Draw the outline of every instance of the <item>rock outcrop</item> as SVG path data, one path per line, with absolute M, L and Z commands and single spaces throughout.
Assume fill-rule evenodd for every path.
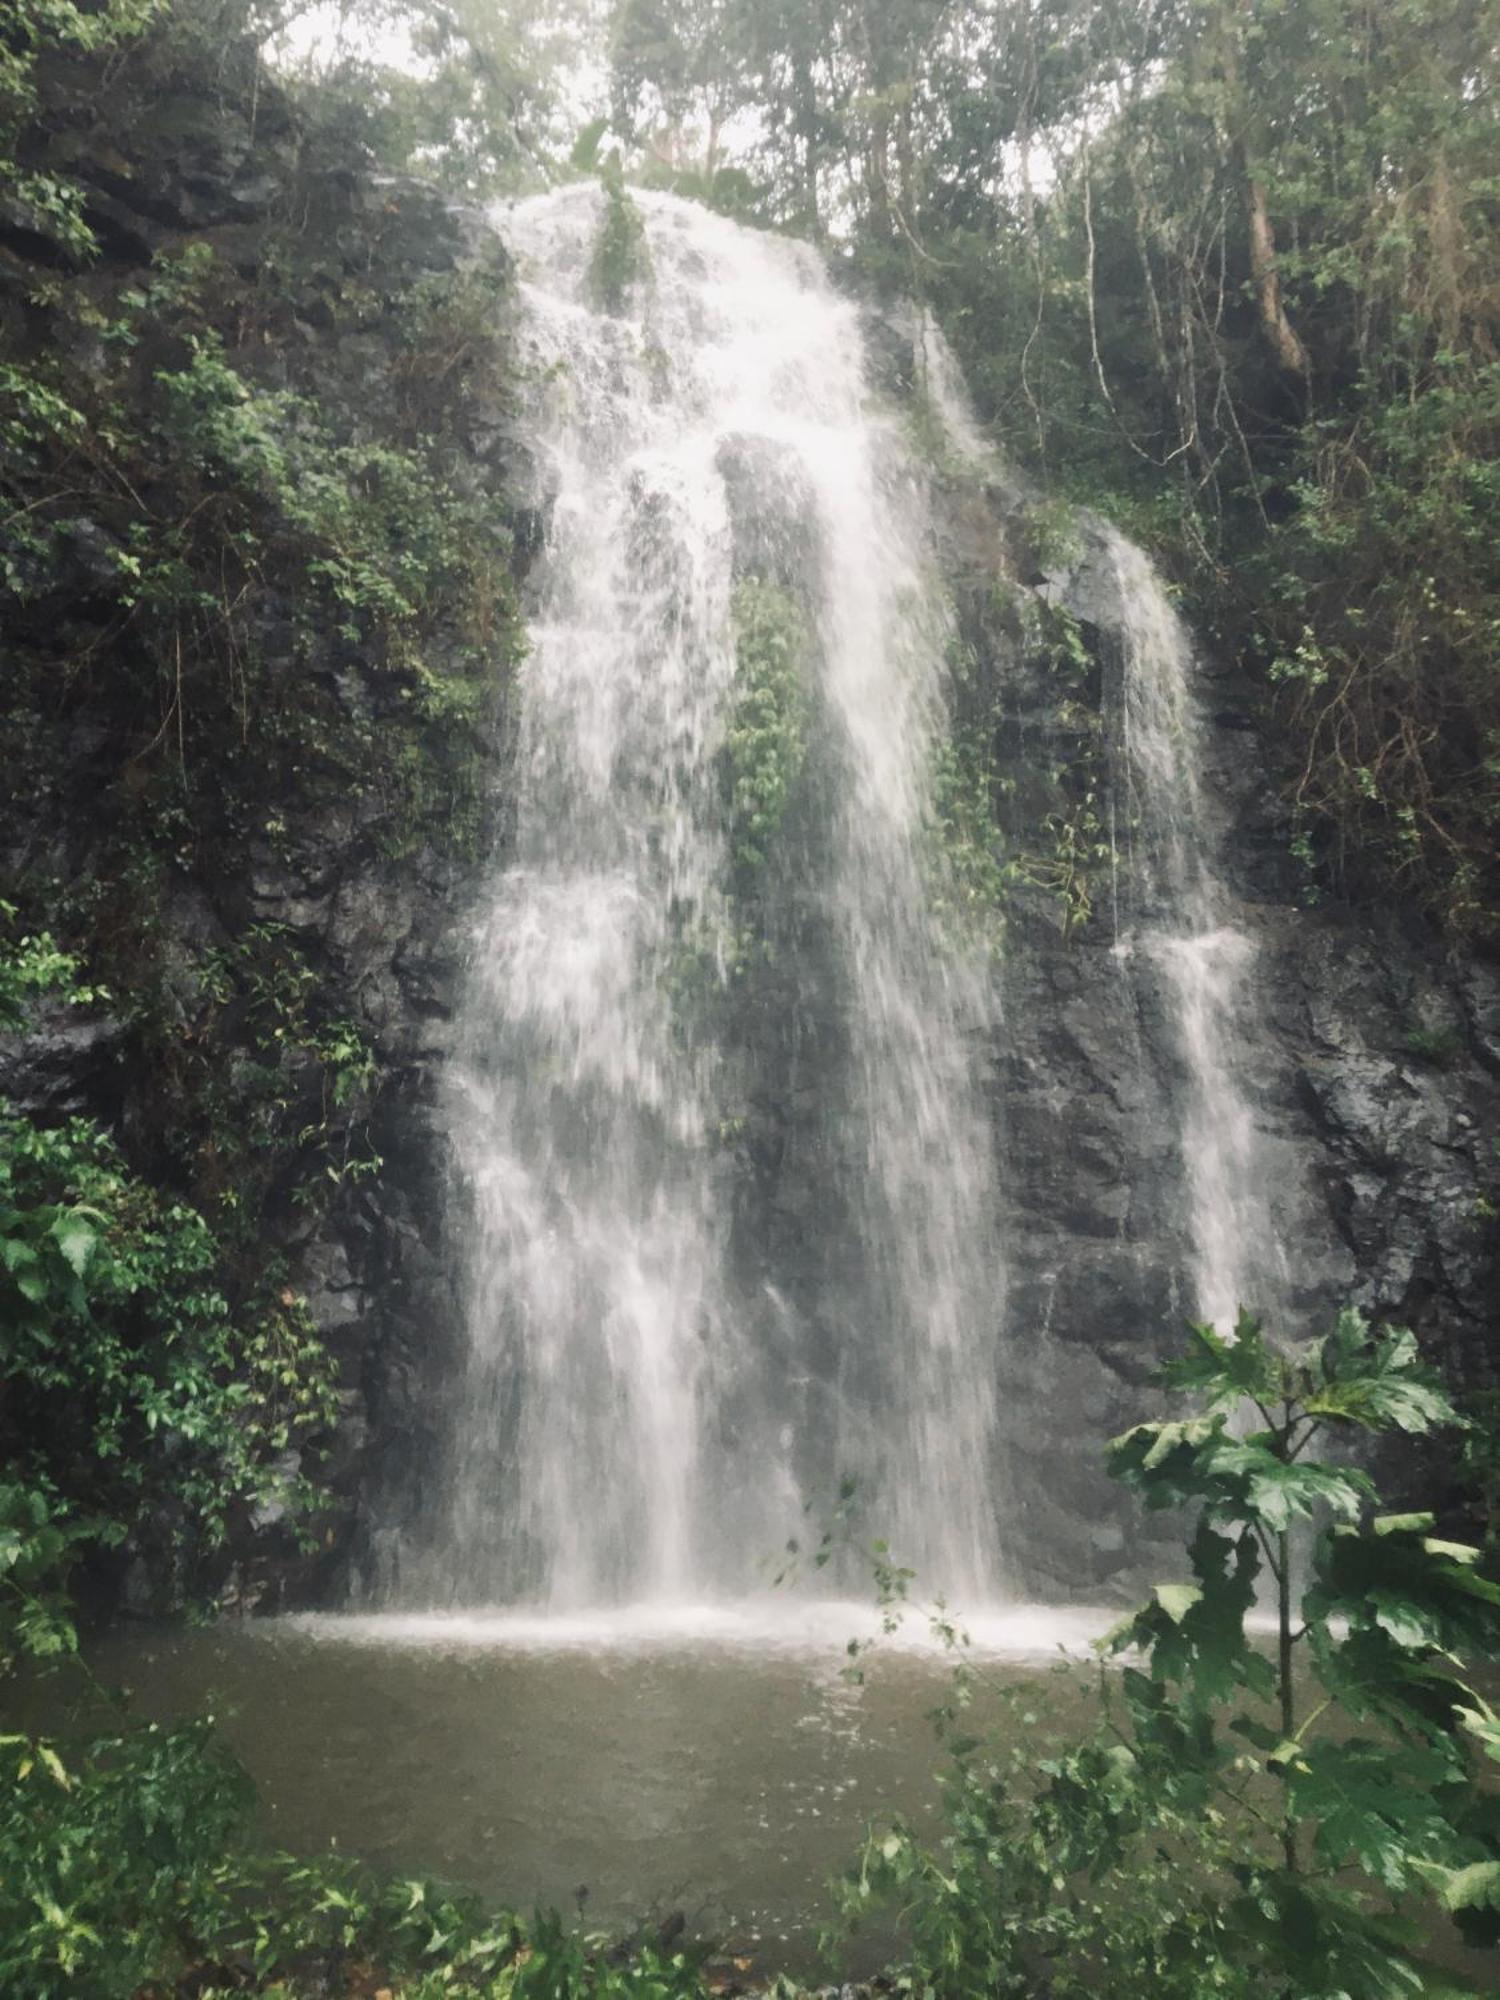
M 1200 651 L 1195 663 L 1203 718 L 1204 792 L 1213 802 L 1228 922 L 1254 942 L 1234 1059 L 1237 1089 L 1252 1107 L 1269 1208 L 1286 1253 L 1286 1271 L 1265 1271 L 1263 1295 L 1242 1301 L 1300 1339 L 1320 1331 L 1342 1304 L 1414 1329 L 1427 1352 L 1463 1392 L 1493 1386 L 1496 1358 L 1500 975 L 1494 965 L 1452 953 L 1400 912 L 1309 905 L 1262 743 L 1255 692 Z M 1136 1585 L 1150 1561 L 1149 1527 L 1103 1474 L 1099 1445 L 1146 1413 L 1158 1363 L 1177 1347 L 1190 1309 L 1179 1064 L 1159 989 L 1116 954 L 1108 864 L 1095 864 L 1088 921 L 1068 923 L 1054 891 L 1013 890 L 1001 972 L 1005 1020 L 994 1055 L 994 1109 L 1004 1168 L 1010 1331 L 1001 1356 L 1018 1546 L 1031 1589 L 1081 1597 Z M 1114 800 L 1108 721 L 1117 710 L 1123 622 L 1098 529 L 1083 516 L 1070 522 L 1065 552 L 1039 551 L 1030 497 L 1006 481 L 977 482 L 969 469 L 947 483 L 941 531 L 962 625 L 995 700 L 998 758 L 1016 846 L 1035 838 L 1037 813 L 1080 778 Z M 1007 592 L 1037 593 L 1075 620 L 1092 666 L 1060 677 L 1055 655 L 1020 640 Z M 1441 1505 L 1451 1496 L 1452 1463 L 1425 1451 L 1387 1469 Z
M 0 862 L 15 899 L 88 956 L 123 968 L 110 1000 L 85 1010 L 40 1006 L 29 1032 L 0 1041 L 0 1090 L 15 1109 L 42 1117 L 91 1116 L 115 1133 L 136 1170 L 213 1211 L 226 1177 L 201 1110 L 212 1087 L 233 1107 L 260 1091 L 287 1154 L 255 1161 L 259 1242 L 238 1254 L 231 1295 L 274 1258 L 338 1360 L 340 1419 L 308 1464 L 332 1489 L 310 1553 L 274 1507 L 239 1522 L 211 1580 L 225 1602 L 252 1609 L 328 1599 L 367 1540 L 367 1496 L 418 1480 L 455 1309 L 443 1246 L 445 1157 L 434 1109 L 469 883 L 506 816 L 499 785 L 511 636 L 499 607 L 491 695 L 472 726 L 424 744 L 412 718 L 422 691 L 473 650 L 466 607 L 438 607 L 425 626 L 420 671 L 297 579 L 237 578 L 230 660 L 255 662 L 245 697 L 276 707 L 267 755 L 250 730 L 212 740 L 204 696 L 157 731 L 141 621 L 120 601 L 131 514 L 83 498 L 43 558 L 12 539 L 4 647 L 15 734 L 0 811 Z M 462 320 L 505 305 L 508 260 L 488 223 L 422 183 L 379 174 L 357 138 L 305 121 L 245 48 L 230 47 L 195 69 L 171 38 L 144 42 L 111 66 L 60 62 L 43 76 L 35 163 L 78 183 L 99 253 L 85 266 L 37 231 L 0 224 L 0 320 L 10 354 L 57 354 L 78 394 L 118 395 L 125 420 L 148 408 L 157 369 L 180 367 L 191 345 L 150 328 L 132 377 L 92 333 L 191 254 L 204 278 L 202 350 L 225 355 L 253 392 L 288 396 L 375 465 L 440 412 L 439 473 L 455 491 L 497 497 L 495 538 L 520 574 L 534 542 L 536 514 L 502 379 L 484 361 L 488 329 Z M 356 1110 L 338 1104 L 305 1048 L 276 1056 L 238 973 L 262 946 L 370 1055 Z M 141 1613 L 170 1607 L 177 1582 L 127 1550 L 120 1601 Z M 153 523 L 173 498 L 148 485 L 129 504 Z M 205 519 L 229 482 L 208 462 Z M 324 1164 L 310 1166 L 301 1126 L 317 1127 Z M 427 311 L 437 346 L 425 351 L 412 328 Z M 156 812 L 154 794 L 176 785 L 183 804 Z M 198 1102 L 184 1115 L 183 1076 L 192 1070 Z M 340 1155 L 380 1162 L 345 1176 Z M 458 767 L 477 744 L 484 770 Z

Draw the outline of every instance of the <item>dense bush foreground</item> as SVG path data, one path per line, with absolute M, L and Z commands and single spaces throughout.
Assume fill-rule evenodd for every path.
M 1487 1991 L 1429 1957 L 1449 1917 L 1469 1944 L 1500 1943 L 1500 1799 L 1484 1765 L 1500 1758 L 1500 1719 L 1469 1676 L 1500 1640 L 1500 1586 L 1483 1573 L 1478 1549 L 1439 1537 L 1431 1515 L 1380 1513 L 1374 1485 L 1340 1446 L 1351 1433 L 1424 1432 L 1453 1418 L 1405 1332 L 1375 1336 L 1349 1313 L 1318 1347 L 1282 1355 L 1245 1316 L 1231 1340 L 1202 1327 L 1167 1381 L 1197 1399 L 1193 1415 L 1139 1425 L 1111 1445 L 1111 1469 L 1154 1507 L 1188 1511 L 1190 1580 L 1165 1583 L 1108 1638 L 1096 1728 L 1037 1757 L 1034 1715 L 1019 1738 L 967 1733 L 979 1677 L 961 1666 L 942 1723 L 948 1763 L 942 1837 L 934 1844 L 901 1824 L 874 1833 L 839 1896 L 853 1925 L 882 1905 L 898 1910 L 912 1956 L 891 1974 L 898 1989 L 933 1995 L 1296 1996 L 1296 2000 L 1381 2000 Z M 119 1734 L 79 1746 L 25 1735 L 1 1739 L 7 1789 L 0 1845 L 0 1990 L 43 2000 L 127 2000 L 139 1990 L 344 1995 L 386 1989 L 410 1995 L 688 1995 L 706 1991 L 701 1954 L 653 1941 L 606 1948 L 545 1917 L 528 1929 L 417 1882 L 378 1884 L 356 1866 L 266 1856 L 245 1831 L 250 1788 L 205 1721 L 165 1731 L 121 1719 Z M 70 1658 L 77 1639 L 62 1596 L 70 1561 L 94 1526 L 18 1516 L 0 1539 L 5 1585 L 0 1634 L 10 1657 Z M 1269 1647 L 1250 1628 L 1263 1576 L 1277 1604 Z M 904 1595 L 908 1578 L 876 1551 L 889 1602 Z M 75 1205 L 48 1223 L 56 1242 L 84 1223 Z M 1293 1534 L 1317 1524 L 1305 1562 Z

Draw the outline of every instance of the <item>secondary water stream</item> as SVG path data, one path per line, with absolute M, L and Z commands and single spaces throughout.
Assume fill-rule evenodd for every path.
M 1115 952 L 1130 976 L 1164 994 L 1179 1071 L 1174 1090 L 1187 1199 L 1190 1258 L 1183 1308 L 1224 1330 L 1233 1330 L 1240 1307 L 1274 1313 L 1287 1281 L 1287 1259 L 1271 1192 L 1273 1174 L 1242 1079 L 1245 1052 L 1254 1039 L 1255 942 L 1233 919 L 1221 856 L 1225 828 L 1205 783 L 1206 735 L 1193 639 L 1146 554 L 1107 523 L 1086 517 L 1111 580 L 1120 660 L 1108 722 L 1112 772 L 1111 843 L 1115 850 L 1111 900 Z M 961 374 L 941 335 L 924 315 L 919 323 L 923 388 L 955 456 L 986 479 L 1009 483 L 1011 475 L 976 425 Z
M 1144 553 L 1110 529 L 1106 548 L 1119 594 L 1122 647 L 1118 755 L 1124 844 L 1128 858 L 1115 947 L 1123 961 L 1144 960 L 1147 977 L 1163 982 L 1183 1075 L 1177 1092 L 1192 1260 L 1188 1275 L 1196 1317 L 1231 1332 L 1241 1307 L 1274 1313 L 1286 1278 L 1285 1252 L 1273 1216 L 1271 1174 L 1241 1077 L 1254 979 L 1254 940 L 1229 919 L 1230 902 L 1218 858 L 1223 833 L 1204 786 L 1204 722 L 1195 690 L 1192 640 Z

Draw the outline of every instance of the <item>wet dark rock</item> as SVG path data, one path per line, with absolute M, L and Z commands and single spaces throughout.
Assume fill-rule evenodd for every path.
M 727 438 L 719 445 L 715 463 L 724 480 L 734 539 L 734 563 L 737 576 L 751 576 L 794 592 L 806 592 L 817 572 L 819 539 L 818 516 L 801 457 L 775 440 L 747 433 Z
M 416 1482 L 458 1320 L 442 1238 L 447 1164 L 437 1080 L 476 856 L 394 837 L 375 787 L 361 797 L 310 761 L 261 787 L 252 825 L 211 828 L 218 867 L 186 847 L 139 902 L 149 908 L 155 1025 L 191 1036 L 216 1006 L 204 984 L 213 959 L 258 925 L 274 927 L 373 1049 L 381 1084 L 358 1145 L 382 1163 L 337 1187 L 324 1213 L 273 1189 L 273 1242 L 339 1365 L 338 1418 L 310 1470 L 330 1480 L 335 1498 L 309 1557 L 274 1508 L 236 1527 L 224 1592 L 244 1609 L 334 1598 L 369 1530 L 376 1486 Z M 258 91 L 243 49 L 228 47 L 201 94 L 125 59 L 83 88 L 68 65 L 48 82 L 50 164 L 84 182 L 101 284 L 148 284 L 152 258 L 203 242 L 224 266 L 265 283 L 269 310 L 284 306 L 297 338 L 266 343 L 249 361 L 261 381 L 312 396 L 331 409 L 400 429 L 395 364 L 414 286 L 481 266 L 487 286 L 504 274 L 506 258 L 486 220 L 423 183 L 364 171 L 356 146 L 339 166 L 320 168 L 273 87 Z M 40 783 L 0 825 L 0 859 L 29 877 L 99 883 L 137 921 L 131 890 L 108 881 L 110 791 L 121 764 L 121 728 L 104 673 L 80 686 L 38 760 Z M 0 1037 L 0 1101 L 47 1119 L 80 1113 L 106 1122 L 136 1159 L 160 1161 L 169 1106 L 159 1060 L 143 1060 L 136 1031 L 79 1010 L 51 1010 L 26 1037 Z M 335 629 L 315 630 L 271 582 L 253 604 L 247 642 L 290 711 L 315 687 L 363 736 L 410 712 L 410 674 Z M 69 521 L 6 641 L 59 657 L 118 646 L 119 539 L 108 526 Z M 450 437 L 452 477 L 480 492 L 525 490 L 535 529 L 514 560 L 519 574 L 541 537 L 547 478 L 518 439 L 505 385 L 476 379 Z M 0 312 L 25 318 L 38 264 L 71 265 L 63 249 L 35 230 L 18 243 L 1 194 Z M 216 1020 L 227 1092 L 252 1095 L 267 1052 L 221 1011 Z M 170 1609 L 175 1585 L 138 1552 L 124 1577 L 126 1611 Z M 328 1116 L 313 1064 L 284 1059 L 277 1080 L 295 1102 L 306 1091 L 309 1124 Z M 64 317 L 70 362 L 87 371 L 105 360 Z M 102 804 L 95 824 L 89 774 L 99 772 Z
M 1246 1043 L 1236 1051 L 1240 1087 L 1254 1111 L 1288 1272 L 1265 1275 L 1291 1336 L 1314 1335 L 1344 1302 L 1411 1327 L 1461 1388 L 1494 1381 L 1500 1230 L 1491 1218 L 1499 1174 L 1491 1142 L 1500 1125 L 1500 979 L 1493 965 L 1446 953 L 1432 935 L 1389 912 L 1303 907 L 1287 848 L 1287 820 L 1253 735 L 1254 695 L 1208 657 L 1196 662 L 1207 725 L 1205 791 L 1217 809 L 1232 923 L 1257 943 Z M 1002 1516 L 1023 1589 L 1078 1598 L 1134 1590 L 1151 1562 L 1154 1530 L 1101 1472 L 1106 1438 L 1151 1412 L 1155 1370 L 1177 1345 L 1189 1307 L 1186 1185 L 1178 1126 L 1179 1064 L 1167 1011 L 1148 971 L 1115 955 L 1107 881 L 1096 881 L 1090 920 L 1071 926 L 1032 893 L 1013 898 L 1000 974 L 1003 1020 L 995 1047 L 994 1114 L 1002 1162 L 1008 1338 L 1000 1344 Z M 1107 723 L 1121 674 L 1121 602 L 1104 527 L 1084 515 L 1069 523 L 1066 555 L 1037 564 L 1013 493 L 969 480 L 939 488 L 938 542 L 955 583 L 961 626 L 1000 705 L 998 748 L 1016 846 L 1024 847 L 1048 802 L 1033 773 L 1078 757 L 1080 700 Z M 996 586 L 1035 593 L 1077 619 L 1096 666 L 1081 690 L 1029 656 L 1020 625 L 995 616 Z M 1392 1473 L 1419 1486 L 1444 1474 L 1409 1454 Z
M 1038 562 L 1037 592 L 1047 602 L 1065 609 L 1082 624 L 1104 633 L 1118 631 L 1121 624 L 1120 587 L 1110 559 L 1108 530 L 1086 514 L 1078 514 L 1069 523 L 1068 540 L 1077 542 L 1077 549 L 1064 557 Z
M 29 1115 L 53 1118 L 88 1112 L 115 1093 L 125 1032 L 120 1022 L 107 1018 L 90 1018 L 75 1009 L 45 1011 L 37 1025 L 23 1035 L 0 1036 L 0 1104 Z

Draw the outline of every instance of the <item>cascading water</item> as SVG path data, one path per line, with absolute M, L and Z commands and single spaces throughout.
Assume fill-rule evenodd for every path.
M 1243 1015 L 1253 971 L 1254 941 L 1228 920 L 1229 898 L 1216 861 L 1220 832 L 1204 790 L 1204 730 L 1193 689 L 1192 641 L 1144 554 L 1112 530 L 1106 530 L 1107 555 L 1118 590 L 1123 651 L 1120 730 L 1128 877 L 1123 896 L 1129 928 L 1117 932 L 1117 949 L 1126 960 L 1139 954 L 1163 980 L 1182 1065 L 1181 1139 L 1188 1195 L 1194 1305 L 1198 1318 L 1232 1331 L 1240 1307 L 1274 1308 L 1286 1276 L 1285 1254 L 1273 1220 L 1268 1185 L 1269 1169 L 1236 1066 L 1248 1040 Z
M 1164 984 L 1181 1075 L 1176 1092 L 1187 1194 L 1192 1306 L 1199 1318 L 1232 1330 L 1241 1305 L 1262 1311 L 1280 1305 L 1287 1281 L 1286 1256 L 1268 1190 L 1273 1171 L 1236 1071 L 1253 1038 L 1245 1012 L 1254 977 L 1254 940 L 1229 921 L 1230 899 L 1217 861 L 1222 831 L 1204 790 L 1205 731 L 1195 692 L 1192 640 L 1146 555 L 1105 521 L 1089 517 L 1112 579 L 1122 656 L 1117 716 L 1118 773 L 1110 839 L 1116 854 L 1111 891 L 1116 955 Z M 942 335 L 924 315 L 917 330 L 924 385 L 950 446 L 965 464 L 1005 480 L 1006 469 L 974 421 L 965 386 Z M 1121 882 L 1118 846 L 1127 849 L 1126 880 Z
M 618 317 L 594 305 L 589 262 L 601 220 L 598 192 L 578 187 L 514 206 L 499 224 L 520 265 L 534 440 L 555 491 L 520 694 L 516 844 L 477 927 L 450 1094 L 466 1221 L 468 1360 L 439 1500 L 397 1587 L 406 1599 L 578 1607 L 734 1593 L 799 1524 L 800 1505 L 849 1472 L 863 1483 L 873 1525 L 930 1586 L 983 1600 L 999 1582 L 991 1442 L 998 1285 L 988 1132 L 975 1073 L 986 981 L 932 913 L 928 778 L 942 711 L 943 599 L 924 552 L 923 484 L 894 420 L 868 393 L 857 310 L 834 293 L 815 254 L 664 196 L 639 196 L 651 272 Z M 832 1257 L 816 1342 L 796 1316 L 773 1367 L 729 1253 L 731 1207 L 719 1129 L 736 1060 L 723 1006 L 737 954 L 721 758 L 736 687 L 735 587 L 749 539 L 793 552 L 812 636 L 803 664 L 809 725 L 823 731 L 824 804 L 805 836 L 809 894 L 822 914 L 847 1058 L 819 1083 L 849 1242 Z M 774 469 L 747 502 L 734 470 L 758 453 Z M 799 1372 L 822 1369 L 820 1396 L 795 1392 Z

